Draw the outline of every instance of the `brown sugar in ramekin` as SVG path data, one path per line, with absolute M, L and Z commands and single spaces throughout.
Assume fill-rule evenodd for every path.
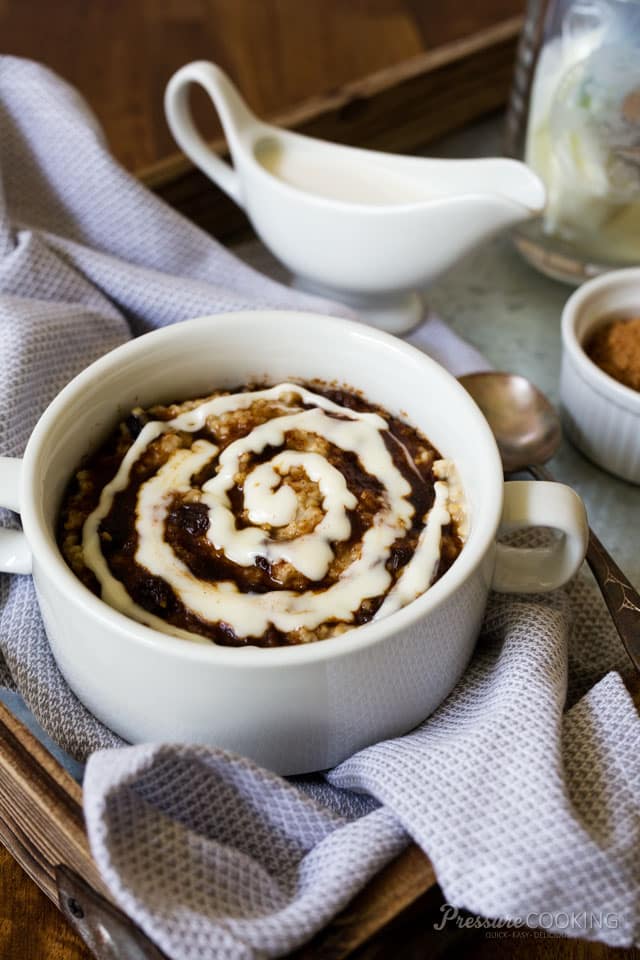
M 613 319 L 598 328 L 588 340 L 585 346 L 585 352 L 596 365 L 615 380 L 628 387 L 640 392 L 640 316 L 629 319 L 625 318 Z

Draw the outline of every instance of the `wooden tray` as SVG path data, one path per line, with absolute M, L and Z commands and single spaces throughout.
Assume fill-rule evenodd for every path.
M 7 708 L 0 704 L 0 839 L 32 879 L 60 909 L 97 958 L 125 958 L 159 960 L 163 955 L 113 903 L 92 862 L 83 823 L 81 788 Z M 411 151 L 506 103 L 521 19 L 516 18 L 421 56 L 296 109 L 275 122 L 327 139 L 381 149 Z M 421 957 L 425 955 L 442 899 L 431 864 L 416 846 L 412 846 L 379 874 L 328 927 L 294 955 L 299 960 L 338 960 L 358 952 L 359 957 L 397 954 L 397 936 L 406 944 L 409 928 L 419 924 Z M 228 241 L 245 233 L 248 225 L 240 211 L 180 155 L 140 172 L 141 179 L 170 203 L 200 225 Z M 446 937 L 437 933 L 439 953 Z M 224 143 L 215 146 L 224 153 Z

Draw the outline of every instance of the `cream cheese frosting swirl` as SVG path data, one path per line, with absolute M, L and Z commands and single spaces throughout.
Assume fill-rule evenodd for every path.
M 340 627 L 316 636 L 332 635 L 366 620 L 387 616 L 427 590 L 441 566 L 443 532 L 458 536 L 452 525 L 450 497 L 454 468 L 447 460 L 418 466 L 400 438 L 390 433 L 390 421 L 374 410 L 356 409 L 294 382 L 222 395 L 197 402 L 168 419 L 148 419 L 134 440 L 82 526 L 83 562 L 96 578 L 103 600 L 130 617 L 166 633 L 204 642 L 218 636 L 203 628 L 217 624 L 233 642 L 255 643 L 275 632 L 285 643 L 318 638 L 313 634 L 326 624 Z M 159 588 L 160 601 L 144 604 L 113 559 L 111 522 L 133 489 L 136 494 L 129 506 L 131 527 L 125 540 L 133 566 Z M 246 412 L 247 427 L 229 441 L 218 426 Z M 196 517 L 195 525 L 179 532 L 180 550 L 171 534 L 180 516 Z M 313 520 L 308 522 L 305 492 L 312 492 L 316 507 Z M 252 575 L 264 570 L 268 582 L 253 586 Z M 429 496 L 415 494 L 420 485 L 428 488 Z M 203 560 L 190 557 L 195 543 Z M 155 448 L 163 451 L 156 463 L 152 455 Z M 364 529 L 361 507 L 368 503 Z M 207 564 L 218 573 L 206 575 Z

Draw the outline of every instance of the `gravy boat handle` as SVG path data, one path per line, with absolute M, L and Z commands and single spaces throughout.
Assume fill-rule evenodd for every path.
M 32 567 L 31 553 L 26 538 L 22 531 L 11 529 L 0 529 L 0 572 L 30 574 Z M 22 461 L 16 458 L 0 457 L 0 506 L 18 513 L 20 502 L 20 481 Z
M 236 171 L 213 151 L 196 127 L 189 102 L 189 87 L 195 83 L 203 87 L 215 105 L 232 154 L 238 149 L 238 134 L 240 129 L 249 123 L 256 124 L 256 120 L 225 73 L 214 64 L 206 61 L 196 61 L 184 66 L 173 75 L 166 88 L 164 102 L 167 121 L 174 138 L 184 154 L 238 204 L 244 206 L 240 179 Z

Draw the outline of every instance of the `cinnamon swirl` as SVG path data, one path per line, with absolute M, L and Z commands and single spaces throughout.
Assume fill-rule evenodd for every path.
M 462 548 L 466 532 L 464 500 L 455 469 L 416 429 L 350 390 L 321 384 L 288 382 L 272 386 L 252 385 L 179 404 L 135 410 L 74 475 L 63 501 L 58 539 L 67 563 L 91 590 L 119 611 L 158 630 L 196 641 L 230 645 L 274 646 L 326 639 L 373 619 L 385 617 L 419 596 L 450 567 Z

